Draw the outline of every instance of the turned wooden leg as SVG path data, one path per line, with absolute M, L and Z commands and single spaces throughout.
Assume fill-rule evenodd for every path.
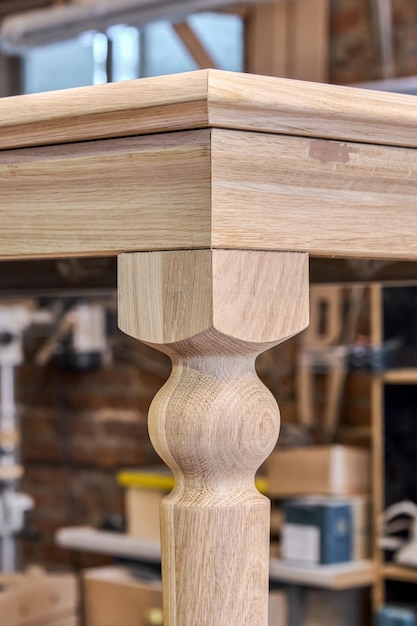
M 175 489 L 164 500 L 161 513 L 162 555 L 165 626 L 267 626 L 270 502 L 255 489 L 254 473 L 274 447 L 279 432 L 279 412 L 274 398 L 258 378 L 254 368 L 257 354 L 301 331 L 308 324 L 308 261 L 307 254 L 232 250 L 196 250 L 122 254 L 119 258 L 119 325 L 122 330 L 168 354 L 173 362 L 172 375 L 154 399 L 150 412 L 149 430 L 154 447 L 175 474 Z

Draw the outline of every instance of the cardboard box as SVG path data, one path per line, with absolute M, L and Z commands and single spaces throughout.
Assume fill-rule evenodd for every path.
M 57 574 L 49 575 L 37 568 L 22 574 L 0 575 L 0 583 L 2 588 L 0 592 L 0 604 L 1 626 L 21 626 L 36 622 L 36 626 L 77 626 L 76 615 L 78 608 L 79 598 L 77 580 L 73 574 Z
M 126 470 L 118 473 L 118 483 L 125 488 L 125 502 L 128 534 L 145 540 L 160 541 L 160 508 L 163 497 L 170 492 L 174 485 L 174 478 L 170 470 L 165 466 L 157 466 L 138 470 Z
M 160 541 L 160 508 L 162 500 L 165 495 L 165 492 L 147 489 L 131 488 L 127 488 L 125 495 L 126 514 L 127 524 L 127 530 L 130 535 L 147 540 Z
M 85 616 L 85 626 L 149 626 L 149 623 L 162 624 L 162 586 L 159 581 L 149 582 L 139 579 L 133 568 L 121 567 L 103 567 L 84 571 L 83 579 Z
M 162 605 L 162 586 L 160 582 L 147 582 L 135 577 L 135 569 L 124 567 L 105 567 L 86 570 L 83 576 L 85 619 L 85 626 L 149 626 L 149 624 L 163 624 Z M 286 592 L 279 590 L 272 590 L 269 597 L 269 619 L 268 626 L 288 626 L 288 602 Z
M 276 590 L 271 590 L 269 597 L 269 611 L 268 626 L 287 626 L 289 617 L 288 614 L 288 600 L 286 591 Z
M 286 449 L 279 449 L 272 453 L 266 464 L 267 472 L 268 493 L 270 497 L 281 498 L 302 495 L 336 495 L 340 496 L 356 494 L 368 494 L 370 487 L 370 453 L 367 449 L 338 445 L 316 446 Z
M 326 590 L 306 589 L 304 599 L 304 613 L 303 626 L 364 626 L 367 606 L 367 590 L 359 589 L 352 589 L 340 591 Z M 366 618 L 366 624 L 370 623 Z
M 71 615 L 73 616 L 64 617 L 52 622 L 48 621 L 44 623 L 37 623 L 36 626 L 81 626 L 79 617 L 75 616 L 77 615 Z

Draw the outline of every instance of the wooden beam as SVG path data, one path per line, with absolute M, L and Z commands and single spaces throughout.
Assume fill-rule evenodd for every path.
M 417 178 L 417 150 L 393 147 L 333 142 L 297 137 L 286 137 L 263 133 L 229 131 L 221 129 L 212 129 L 212 246 L 226 248 L 277 249 L 281 250 L 308 251 L 314 256 L 417 259 L 417 214 L 416 210 Z
M 294 0 L 287 5 L 288 15 L 288 78 L 318 82 L 328 82 L 329 13 L 329 0 Z
M 198 65 L 200 69 L 217 68 L 216 64 L 205 47 L 192 28 L 187 22 L 181 22 L 179 23 L 173 23 L 172 26 L 173 29 Z
M 256 74 L 284 77 L 288 77 L 288 59 L 287 52 L 288 44 L 287 39 L 288 33 L 287 22 L 288 8 L 285 2 L 262 4 L 251 9 L 246 16 L 245 25 L 245 71 Z
M 172 133 L 133 138 L 0 152 L 0 177 L 1 181 L 0 210 L 1 217 L 0 242 L 0 256 L 4 253 L 9 257 L 36 256 L 47 257 L 111 255 L 123 250 L 151 249 L 206 247 L 210 245 L 210 130 Z M 188 218 L 182 219 L 185 210 Z
M 247 16 L 245 26 L 245 66 L 246 72 L 320 82 L 326 82 L 328 78 L 329 0 L 292 0 L 285 3 L 279 2 L 262 4 L 253 7 Z

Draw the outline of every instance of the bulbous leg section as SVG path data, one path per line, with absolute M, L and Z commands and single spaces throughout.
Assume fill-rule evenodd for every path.
M 175 488 L 162 504 L 162 540 L 167 549 L 164 553 L 163 574 L 171 579 L 170 598 L 165 604 L 165 621 L 171 626 L 229 626 L 236 623 L 245 626 L 264 626 L 267 608 L 268 571 L 265 565 L 269 551 L 269 500 L 258 492 L 254 484 L 255 473 L 275 445 L 279 430 L 279 412 L 275 399 L 259 379 L 253 363 L 261 347 L 231 340 L 212 329 L 194 338 L 165 348 L 173 360 L 173 370 L 170 378 L 154 399 L 150 412 L 149 429 L 154 448 L 175 473 Z M 239 581 L 237 585 L 230 586 L 230 580 Z

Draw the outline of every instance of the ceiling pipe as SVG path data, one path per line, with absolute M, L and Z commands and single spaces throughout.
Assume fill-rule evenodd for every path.
M 386 79 L 391 78 L 395 75 L 394 46 L 393 39 L 393 24 L 392 5 L 391 0 L 372 0 L 372 6 L 379 56 L 381 62 L 382 74 L 382 78 Z
M 162 19 L 171 20 L 179 20 L 196 11 L 213 10 L 233 5 L 233 0 L 153 0 L 120 0 L 116 3 L 112 0 L 76 0 L 70 4 L 59 5 L 44 9 L 16 14 L 8 17 L 2 22 L 0 29 L 0 50 L 7 54 L 22 54 L 31 48 L 77 37 L 83 32 L 94 30 L 103 32 L 112 25 L 123 24 L 137 27 L 153 21 Z M 243 4 L 255 4 L 266 0 L 243 0 Z M 291 0 L 278 0 L 283 2 Z

